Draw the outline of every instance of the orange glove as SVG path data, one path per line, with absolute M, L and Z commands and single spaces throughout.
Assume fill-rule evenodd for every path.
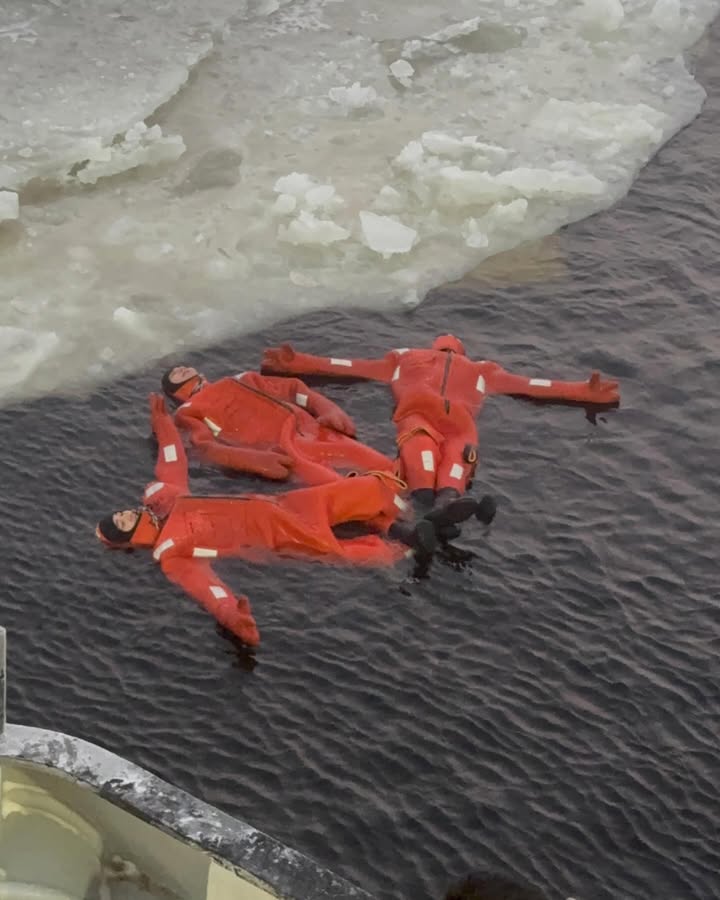
M 235 601 L 229 599 L 216 609 L 215 615 L 219 624 L 231 632 L 248 646 L 255 647 L 259 645 L 260 639 L 258 628 L 250 610 L 249 602 L 247 596 L 239 595 Z
M 282 481 L 287 479 L 293 466 L 293 458 L 281 452 L 228 445 L 212 440 L 197 445 L 197 452 L 203 460 L 223 467 L 258 475 L 265 478 Z
M 289 343 L 285 343 L 279 347 L 267 348 L 263 353 L 261 367 L 262 371 L 266 371 L 282 373 L 287 372 L 287 366 L 295 359 L 295 351 Z
M 276 480 L 284 480 L 288 478 L 293 467 L 294 463 L 293 458 L 284 453 L 268 450 L 245 451 L 252 455 L 251 461 L 252 467 L 252 471 L 266 478 Z
M 155 393 L 151 393 L 149 396 L 149 403 L 150 407 L 151 421 L 154 422 L 159 418 L 168 414 L 164 398 L 161 394 Z
M 326 427 L 343 434 L 354 437 L 356 433 L 355 425 L 351 417 L 341 410 L 337 409 L 319 416 L 317 419 L 318 424 Z
M 600 404 L 607 404 L 619 402 L 619 382 L 612 380 L 602 380 L 599 372 L 594 371 L 587 382 L 587 386 L 583 393 L 582 401 Z

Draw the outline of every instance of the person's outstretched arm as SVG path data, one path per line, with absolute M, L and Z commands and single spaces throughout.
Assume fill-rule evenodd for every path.
M 392 350 L 381 359 L 352 359 L 336 357 L 322 357 L 298 352 L 289 344 L 284 344 L 279 347 L 269 348 L 264 351 L 262 361 L 262 372 L 297 375 L 310 374 L 381 381 L 387 383 L 391 382 L 393 373 L 398 363 L 399 351 Z
M 207 559 L 182 557 L 169 555 L 165 557 L 161 552 L 159 559 L 164 574 L 200 604 L 221 625 L 249 646 L 258 646 L 260 638 L 247 596 L 236 594 L 222 581 L 214 573 Z
M 158 454 L 155 467 L 155 474 L 157 481 L 172 485 L 184 493 L 188 492 L 188 468 L 187 459 L 181 436 L 173 418 L 167 410 L 164 399 L 161 394 L 152 393 L 149 398 L 150 406 L 151 425 L 158 444 Z
M 619 391 L 618 382 L 613 380 L 603 380 L 598 372 L 593 372 L 588 380 L 572 382 L 543 378 L 521 376 L 507 372 L 498 363 L 487 363 L 479 365 L 484 381 L 484 389 L 487 394 L 501 394 L 530 397 L 535 399 L 562 400 L 573 402 L 603 404 L 613 404 L 619 402 Z
M 226 468 L 257 475 L 274 480 L 284 480 L 288 478 L 292 467 L 292 458 L 283 453 L 232 444 L 222 443 L 222 431 L 216 426 L 209 424 L 193 406 L 191 402 L 180 407 L 174 416 L 178 426 L 189 433 L 191 443 L 203 461 Z

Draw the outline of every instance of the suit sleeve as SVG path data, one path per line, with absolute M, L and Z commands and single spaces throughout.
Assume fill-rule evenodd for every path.
M 161 568 L 168 579 L 180 587 L 211 615 L 222 626 L 248 645 L 255 646 L 259 643 L 259 634 L 247 597 L 234 594 L 230 588 L 216 576 L 207 560 L 170 556 L 161 558 Z
M 205 421 L 196 414 L 191 404 L 179 408 L 176 414 L 178 426 L 189 433 L 190 441 L 203 461 L 226 468 L 257 475 L 274 480 L 285 480 L 289 475 L 291 460 L 283 455 L 271 451 L 220 442 Z
M 298 375 L 309 374 L 379 381 L 389 383 L 397 364 L 397 351 L 392 351 L 380 359 L 352 359 L 337 357 L 322 357 L 295 351 L 289 344 L 278 348 L 268 348 L 263 355 L 262 366 L 263 372 L 271 372 Z
M 516 375 L 506 371 L 498 363 L 483 363 L 478 367 L 485 384 L 485 393 L 490 394 L 499 394 L 521 396 L 539 399 L 605 404 L 616 403 L 619 399 L 618 382 L 609 380 L 602 380 L 598 373 L 593 373 L 587 381 L 565 381 L 543 378 Z
M 188 468 L 187 459 L 181 436 L 173 418 L 164 408 L 164 403 L 152 408 L 151 417 L 151 424 L 158 443 L 158 454 L 155 467 L 155 475 L 157 480 L 176 487 L 182 492 L 188 492 Z

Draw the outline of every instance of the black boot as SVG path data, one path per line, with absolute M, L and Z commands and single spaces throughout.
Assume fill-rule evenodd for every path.
M 418 517 L 423 517 L 432 507 L 436 496 L 433 487 L 413 490 L 410 495 L 410 499 L 415 513 Z
M 452 525 L 457 525 L 476 515 L 480 505 L 474 498 L 468 496 L 458 497 L 441 506 L 437 506 L 424 517 L 432 523 L 438 531 Z
M 475 515 L 477 519 L 487 525 L 491 523 L 496 515 L 497 505 L 493 497 L 489 495 L 484 495 L 479 502 Z
M 399 540 L 414 550 L 414 556 L 418 564 L 428 565 L 434 554 L 437 542 L 435 530 L 432 524 L 425 519 L 420 519 L 417 523 L 395 522 L 389 527 L 388 536 L 392 539 Z

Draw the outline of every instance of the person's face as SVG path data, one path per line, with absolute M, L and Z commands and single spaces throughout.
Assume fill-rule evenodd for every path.
M 130 532 L 134 528 L 138 521 L 140 514 L 137 510 L 125 510 L 115 512 L 112 517 L 114 525 L 121 530 L 125 532 Z
M 175 366 L 169 373 L 168 377 L 170 382 L 174 384 L 181 384 L 189 379 L 197 376 L 203 379 L 203 377 L 194 367 L 182 366 Z

